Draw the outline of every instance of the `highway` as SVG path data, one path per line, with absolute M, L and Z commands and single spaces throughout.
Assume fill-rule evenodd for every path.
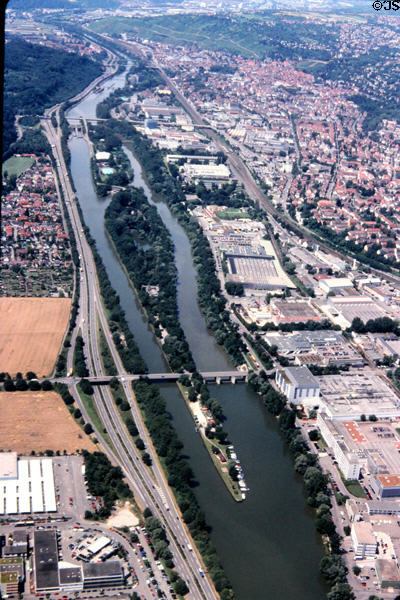
M 96 408 L 113 445 L 113 451 L 102 441 L 101 431 L 94 431 L 109 457 L 122 468 L 138 502 L 143 507 L 149 507 L 153 513 L 165 525 L 170 543 L 170 547 L 178 573 L 186 582 L 190 590 L 188 598 L 212 600 L 219 597 L 208 576 L 200 578 L 199 571 L 207 572 L 196 550 L 188 553 L 187 546 L 194 545 L 167 483 L 145 426 L 125 370 L 113 342 L 112 336 L 103 307 L 97 280 L 95 264 L 91 249 L 83 233 L 83 228 L 62 153 L 60 138 L 49 117 L 53 114 L 58 115 L 60 106 L 58 105 L 46 111 L 46 118 L 41 122 L 56 159 L 61 185 L 77 243 L 77 248 L 80 258 L 80 304 L 74 336 L 74 340 L 80 328 L 84 342 L 87 364 L 91 376 L 99 377 L 104 376 L 97 336 L 97 319 L 99 319 L 116 366 L 118 375 L 131 408 L 133 417 L 153 463 L 151 469 L 145 466 L 122 421 L 108 389 L 96 387 L 93 396 Z M 85 419 L 90 422 L 89 418 L 75 387 L 72 387 L 73 395 Z M 68 365 L 72 365 L 74 348 L 70 348 L 67 361 Z

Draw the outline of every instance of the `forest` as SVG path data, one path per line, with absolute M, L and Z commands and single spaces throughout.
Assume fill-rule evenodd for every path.
M 102 66 L 90 59 L 67 52 L 29 43 L 18 37 L 12 37 L 5 45 L 4 63 L 3 154 L 16 139 L 16 131 L 14 125 L 16 114 L 31 115 L 39 115 L 43 113 L 44 109 L 75 95 L 102 73 Z

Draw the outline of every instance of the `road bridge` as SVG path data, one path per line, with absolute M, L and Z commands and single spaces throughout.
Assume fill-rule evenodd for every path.
M 248 372 L 235 370 L 236 371 L 226 371 L 204 372 L 200 373 L 206 383 L 215 383 L 219 384 L 224 383 L 234 383 L 247 382 Z M 122 377 L 117 376 L 117 379 L 121 379 L 125 381 L 137 381 L 142 379 L 146 379 L 152 383 L 177 382 L 182 375 L 186 375 L 190 376 L 190 373 L 148 373 L 146 374 L 133 374 L 125 375 Z M 99 385 L 108 384 L 112 378 L 111 376 L 106 376 L 96 377 L 92 376 L 87 378 L 93 385 Z

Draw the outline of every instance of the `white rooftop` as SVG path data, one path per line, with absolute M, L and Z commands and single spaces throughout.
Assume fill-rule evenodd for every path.
M 0 480 L 7 479 L 13 479 L 17 478 L 17 452 L 2 452 L 0 455 Z
M 5 479 L 4 478 L 0 487 L 0 515 L 5 514 L 52 512 L 56 512 L 56 504 L 52 458 L 31 458 L 29 459 L 19 459 L 17 463 L 17 477 Z

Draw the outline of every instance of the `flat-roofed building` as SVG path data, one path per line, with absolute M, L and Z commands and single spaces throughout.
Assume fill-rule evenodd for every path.
M 387 588 L 391 588 L 400 589 L 400 573 L 397 565 L 394 560 L 382 559 L 375 559 L 375 565 L 376 573 L 380 584 L 383 589 Z
M 396 474 L 383 474 L 377 475 L 373 478 L 371 478 L 371 486 L 380 498 L 396 497 L 400 496 L 400 471 Z
M 345 365 L 361 366 L 365 363 L 363 357 L 351 346 L 340 332 L 331 330 L 321 330 L 311 331 L 305 330 L 300 332 L 284 333 L 273 332 L 264 335 L 265 340 L 269 346 L 277 346 L 279 355 L 287 358 L 298 364 Z
M 124 585 L 124 575 L 122 565 L 117 559 L 103 563 L 88 563 L 83 565 L 84 589 L 90 589 L 100 587 Z
M 342 373 L 338 375 L 328 375 L 315 377 L 320 387 L 320 405 L 330 418 L 342 420 L 359 420 L 362 415 L 375 415 L 378 419 L 400 417 L 400 399 L 384 380 L 369 370 L 364 369 L 361 373 Z
M 21 557 L 5 557 L 0 559 L 0 597 L 17 596 L 19 592 L 23 592 L 23 585 L 25 578 L 24 559 Z
M 368 514 L 373 515 L 378 514 L 387 515 L 391 515 L 400 516 L 400 502 L 387 500 L 372 501 L 365 502 Z
M 330 418 L 320 409 L 317 419 L 317 424 L 325 441 L 333 451 L 339 467 L 346 479 L 358 479 L 360 470 L 363 469 L 372 475 L 371 484 L 375 490 L 378 484 L 374 485 L 374 477 L 385 477 L 391 474 L 396 475 L 400 472 L 400 437 L 395 425 L 387 421 L 357 421 L 353 420 L 345 421 Z
M 346 479 L 358 479 L 362 462 L 360 455 L 356 452 L 354 452 L 344 439 L 343 432 L 338 429 L 338 424 L 327 417 L 325 413 L 319 411 L 317 419 L 317 424 L 322 436 L 328 445 L 332 450 L 338 463 L 338 465 L 343 474 Z M 364 462 L 366 465 L 366 457 Z
M 56 531 L 53 529 L 49 530 L 34 530 L 34 579 L 36 592 L 50 592 L 59 590 L 58 561 L 58 552 Z
M 13 479 L 17 479 L 18 475 L 17 462 L 17 452 L 0 452 L 0 481 L 8 481 Z
M 4 477 L 0 486 L 0 515 L 9 514 L 55 512 L 57 508 L 56 504 L 52 458 L 19 458 L 16 463 L 17 467 L 17 476 L 14 469 L 9 477 Z
M 314 405 L 318 403 L 319 399 L 319 386 L 318 382 L 307 367 L 303 366 L 299 367 L 288 367 L 284 369 L 276 371 L 275 381 L 279 388 L 289 401 L 297 404 Z
M 271 305 L 274 316 L 273 320 L 276 325 L 287 323 L 297 323 L 310 321 L 317 322 L 323 321 L 323 317 L 314 307 L 310 302 L 302 300 L 281 300 L 271 299 Z
M 324 278 L 319 281 L 319 285 L 324 292 L 328 293 L 337 289 L 349 289 L 354 288 L 353 284 L 351 280 L 347 278 Z
M 373 531 L 371 523 L 364 521 L 357 521 L 352 524 L 351 529 L 351 535 L 354 546 L 355 554 L 355 558 L 361 559 L 368 558 L 375 558 L 377 543 L 375 536 L 373 535 Z
M 82 566 L 59 566 L 59 586 L 62 591 L 83 591 L 83 579 Z

